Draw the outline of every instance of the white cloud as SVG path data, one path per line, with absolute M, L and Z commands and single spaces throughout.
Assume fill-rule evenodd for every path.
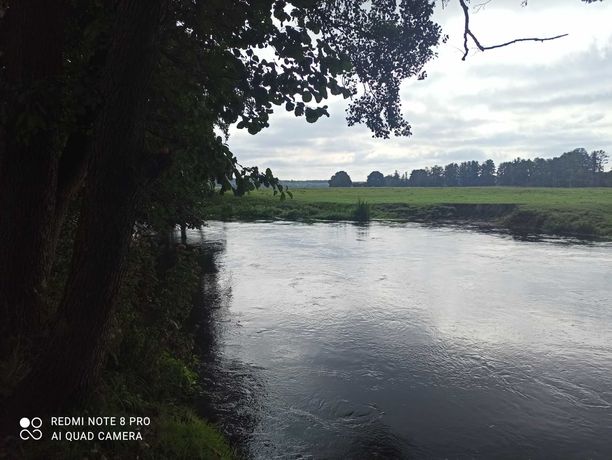
M 436 18 L 450 38 L 448 43 L 440 47 L 438 58 L 427 66 L 429 77 L 423 81 L 410 81 L 403 84 L 401 93 L 405 113 L 412 125 L 414 134 L 411 138 L 373 139 L 366 127 L 347 127 L 344 117 L 345 102 L 337 99 L 329 101 L 331 117 L 322 119 L 312 125 L 283 111 L 272 116 L 270 128 L 252 137 L 244 131 L 232 130 L 229 144 L 242 163 L 271 167 L 279 177 L 298 179 L 328 179 L 336 170 L 345 169 L 356 180 L 363 180 L 370 171 L 378 169 L 386 173 L 463 160 L 491 158 L 498 163 L 520 155 L 524 157 L 556 155 L 577 147 L 612 151 L 612 27 L 612 0 L 588 5 L 575 0 L 553 2 L 531 1 L 526 8 L 520 8 L 520 0 L 494 0 L 484 9 L 472 16 L 472 28 L 483 44 L 492 44 L 519 37 L 555 35 L 568 32 L 569 37 L 546 43 L 525 43 L 482 53 L 472 49 L 466 62 L 461 61 L 463 41 L 461 10 L 454 0 L 447 7 L 437 11 Z

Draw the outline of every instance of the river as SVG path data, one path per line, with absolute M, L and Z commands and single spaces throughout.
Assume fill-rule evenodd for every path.
M 612 246 L 608 243 L 578 244 L 564 240 L 522 241 L 508 236 L 448 227 L 428 227 L 415 224 L 374 224 L 212 223 L 199 232 L 189 232 L 189 242 L 203 245 L 206 261 L 201 293 L 199 341 L 204 392 L 200 411 L 217 422 L 249 459 L 288 458 L 339 459 L 402 458 L 612 458 Z

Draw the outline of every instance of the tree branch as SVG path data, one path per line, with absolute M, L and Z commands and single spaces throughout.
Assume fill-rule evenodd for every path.
M 484 51 L 503 47 L 511 45 L 515 43 L 527 41 L 534 41 L 541 42 L 555 40 L 570 35 L 568 34 L 561 34 L 556 36 L 540 38 L 541 37 L 523 38 L 515 39 L 507 42 L 495 45 L 487 46 L 482 45 L 472 31 L 471 31 L 469 22 L 470 20 L 469 9 L 465 0 L 458 0 L 463 10 L 465 19 L 464 26 L 464 54 L 461 60 L 465 61 L 469 52 L 468 43 L 468 37 L 472 39 L 480 51 Z

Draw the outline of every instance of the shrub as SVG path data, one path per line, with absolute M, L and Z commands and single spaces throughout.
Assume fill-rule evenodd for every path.
M 366 222 L 370 221 L 371 209 L 371 205 L 365 201 L 359 200 L 353 212 L 353 220 L 359 222 Z

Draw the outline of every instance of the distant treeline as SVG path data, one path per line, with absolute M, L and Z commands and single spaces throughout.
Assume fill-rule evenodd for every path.
M 292 189 L 303 188 L 325 188 L 329 185 L 327 180 L 282 180 L 281 178 L 280 183 L 284 186 L 286 186 Z
M 490 159 L 480 163 L 476 160 L 448 164 L 444 166 L 435 165 L 429 168 L 413 170 L 409 176 L 407 172 L 400 175 L 396 169 L 394 174 L 385 176 L 380 171 L 374 171 L 368 175 L 366 183 L 353 182 L 345 171 L 338 171 L 328 182 L 330 187 L 345 187 L 356 186 L 379 187 L 385 186 L 402 187 L 409 187 L 502 186 L 561 187 L 612 187 L 612 172 L 603 172 L 609 156 L 603 151 L 599 150 L 589 153 L 583 148 L 579 148 L 550 159 L 536 158 L 534 160 L 518 158 L 512 161 L 500 163 L 498 167 Z

